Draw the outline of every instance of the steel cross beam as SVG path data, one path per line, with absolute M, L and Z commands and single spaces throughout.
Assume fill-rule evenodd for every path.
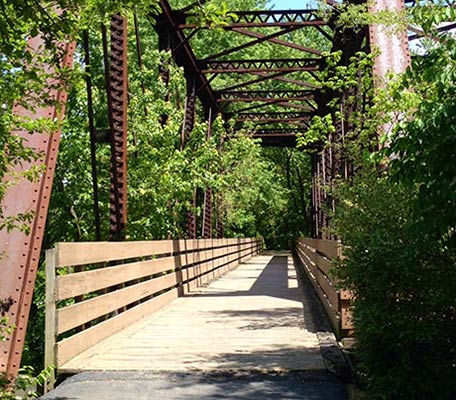
M 245 122 L 249 121 L 262 122 L 279 122 L 300 121 L 304 120 L 307 121 L 311 119 L 314 114 L 309 112 L 305 113 L 293 112 L 276 112 L 264 113 L 253 112 L 249 113 L 241 113 L 236 115 L 235 122 Z
M 230 18 L 226 25 L 222 26 L 223 29 L 228 30 L 235 28 L 268 27 L 285 27 L 296 26 L 298 27 L 327 25 L 326 21 L 318 17 L 318 10 L 269 10 L 267 11 L 233 11 L 233 17 Z M 195 18 L 195 14 L 181 12 L 177 11 L 175 14 L 177 19 L 181 22 L 177 25 L 181 29 L 210 28 L 210 25 L 204 26 L 199 26 L 195 23 L 186 23 L 188 17 Z
M 317 71 L 321 69 L 322 58 L 300 58 L 298 59 L 263 59 L 241 60 L 233 60 L 213 61 L 199 60 L 198 63 L 199 70 L 203 73 L 211 73 L 215 74 L 228 73 L 246 73 L 269 72 L 285 72 L 308 71 Z
M 312 90 L 252 90 L 250 91 L 229 91 L 217 92 L 219 102 L 250 102 L 255 101 L 270 102 L 274 102 L 282 100 L 293 101 L 304 101 L 313 99 L 317 93 L 316 91 Z

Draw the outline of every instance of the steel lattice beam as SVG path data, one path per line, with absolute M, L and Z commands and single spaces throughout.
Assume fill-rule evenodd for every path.
M 241 113 L 236 116 L 235 122 L 245 122 L 252 121 L 258 123 L 268 123 L 279 122 L 284 123 L 298 121 L 309 121 L 313 117 L 314 113 L 283 112 L 259 113 L 253 113 Z
M 232 11 L 233 15 L 222 28 L 228 30 L 233 28 L 270 27 L 287 27 L 294 26 L 298 27 L 327 25 L 327 22 L 318 17 L 318 10 L 269 10 L 265 11 Z M 194 23 L 186 23 L 187 18 L 193 18 L 197 15 L 189 13 L 175 12 L 176 19 L 179 20 L 178 27 L 181 29 L 192 29 L 200 27 Z M 204 28 L 210 28 L 210 25 L 206 26 L 201 26 Z
M 281 91 L 277 90 L 259 90 L 253 91 L 230 91 L 218 92 L 218 102 L 249 102 L 260 101 L 265 103 L 283 101 L 306 101 L 314 99 L 318 92 L 313 90 L 285 90 Z
M 320 71 L 322 59 L 320 58 L 301 58 L 299 59 L 263 59 L 241 60 L 231 60 L 215 61 L 199 60 L 198 63 L 199 70 L 203 73 L 221 74 L 222 73 L 245 73 L 268 72 L 285 72 L 308 71 Z
M 127 71 L 127 19 L 118 14 L 111 17 L 111 52 L 109 76 L 108 99 L 109 105 L 110 121 L 111 167 L 110 214 L 110 240 L 121 240 L 125 239 L 125 229 L 127 218 L 127 116 L 128 94 Z

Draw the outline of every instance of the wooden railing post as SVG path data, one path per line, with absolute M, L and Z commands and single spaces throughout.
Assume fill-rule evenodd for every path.
M 45 369 L 51 366 L 54 368 L 56 365 L 56 326 L 56 310 L 55 291 L 56 271 L 58 252 L 58 247 L 46 251 L 46 283 L 45 306 Z M 51 390 L 55 383 L 55 374 L 53 369 L 44 390 Z

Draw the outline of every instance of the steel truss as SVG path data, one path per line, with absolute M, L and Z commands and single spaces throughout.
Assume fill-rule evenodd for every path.
M 234 28 L 255 27 L 288 27 L 293 26 L 300 27 L 322 25 L 327 25 L 326 21 L 320 18 L 318 10 L 296 10 L 290 11 L 274 10 L 268 11 L 233 11 L 226 24 L 221 27 L 227 31 Z M 192 23 L 186 23 L 187 19 L 195 19 L 196 15 L 191 13 L 179 12 L 179 11 L 174 14 L 178 29 L 210 28 L 210 25 L 202 26 Z
M 282 59 L 264 60 L 260 59 L 252 60 L 233 60 L 213 61 L 199 60 L 198 63 L 201 73 L 206 74 L 239 73 L 276 72 L 319 71 L 321 68 L 321 58 L 303 58 L 301 59 Z

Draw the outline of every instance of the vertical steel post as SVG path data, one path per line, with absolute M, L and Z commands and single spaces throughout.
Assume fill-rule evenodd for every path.
M 195 124 L 196 89 L 195 77 L 192 75 L 186 75 L 187 91 L 185 102 L 184 118 L 181 137 L 181 148 L 183 149 L 188 141 L 190 140 L 190 136 Z M 197 217 L 195 211 L 189 211 L 187 214 L 187 229 L 186 227 L 187 238 L 193 239 L 197 237 Z M 195 188 L 191 207 L 196 208 L 197 204 L 197 188 Z
M 388 73 L 398 74 L 404 72 L 411 63 L 409 44 L 406 28 L 394 29 L 390 27 L 379 25 L 371 25 L 369 28 L 369 43 L 372 50 L 377 49 L 381 52 L 376 58 L 374 63 L 373 70 L 374 77 L 376 78 L 375 83 L 378 87 L 383 87 Z M 369 12 L 374 13 L 384 11 L 388 11 L 394 13 L 403 13 L 405 8 L 404 0 L 375 0 L 369 7 Z M 392 115 L 393 122 L 386 124 L 380 128 L 379 135 L 381 132 L 388 134 L 394 124 L 394 119 L 396 116 Z
M 93 104 L 92 87 L 90 55 L 89 36 L 87 29 L 83 33 L 83 37 L 84 57 L 86 77 L 87 104 L 88 110 L 88 116 L 90 140 L 91 163 L 93 198 L 95 230 L 95 239 L 100 242 L 101 239 L 101 231 L 100 220 L 99 203 L 98 180 L 96 153 L 96 142 L 94 121 Z
M 110 240 L 125 240 L 125 229 L 127 218 L 127 112 L 128 98 L 127 75 L 127 19 L 116 13 L 111 19 L 111 48 L 108 89 L 108 98 L 110 118 L 111 160 L 111 179 L 110 202 Z
M 212 238 L 212 208 L 213 204 L 212 197 L 212 188 L 206 188 L 204 195 L 203 215 L 202 228 L 202 238 Z M 213 116 L 213 110 L 210 106 L 206 112 L 206 119 L 208 124 L 207 137 L 208 140 L 212 134 L 212 124 L 214 119 Z
M 12 334 L 7 336 L 6 341 L 0 343 L 0 373 L 4 373 L 9 377 L 15 376 L 19 369 L 35 282 L 55 170 L 60 138 L 60 129 L 49 134 L 38 132 L 31 133 L 25 130 L 15 131 L 11 133 L 22 138 L 26 146 L 33 149 L 43 155 L 38 160 L 28 163 L 17 164 L 11 173 L 19 173 L 25 171 L 34 166 L 45 166 L 45 170 L 36 181 L 32 182 L 22 177 L 19 182 L 9 187 L 2 202 L 4 217 L 12 217 L 22 213 L 31 213 L 32 217 L 26 224 L 30 231 L 28 235 L 22 231 L 15 229 L 9 232 L 5 229 L 0 231 L 0 300 L 6 301 L 10 306 L 6 314 L 15 328 Z M 25 108 L 21 106 L 14 106 L 15 115 L 33 119 L 48 118 L 53 121 L 63 118 L 67 97 L 67 93 L 58 77 L 49 80 L 47 94 L 50 98 L 47 106 Z M 62 66 L 72 67 L 75 43 L 67 43 L 61 46 L 63 51 Z M 40 53 L 45 43 L 39 36 L 29 40 L 28 46 L 33 52 Z M 56 71 L 51 65 L 43 66 L 46 73 L 51 75 Z
M 371 49 L 377 48 L 381 53 L 375 59 L 373 70 L 374 75 L 381 80 L 385 78 L 388 73 L 400 73 L 404 72 L 411 62 L 409 44 L 406 27 L 399 30 L 377 24 L 369 26 L 369 40 Z M 369 7 L 369 12 L 374 13 L 384 11 L 388 11 L 396 14 L 403 13 L 405 9 L 404 0 L 374 0 Z
M 182 128 L 181 141 L 181 148 L 183 149 L 190 138 L 191 133 L 194 127 L 195 121 L 196 94 L 196 86 L 195 77 L 192 75 L 186 75 L 186 94 L 184 114 L 184 119 Z
M 156 28 L 158 35 L 158 44 L 160 52 L 167 52 L 171 51 L 172 41 L 171 35 L 169 30 L 169 26 L 163 18 L 157 20 Z M 160 78 L 167 89 L 165 97 L 165 101 L 168 102 L 170 101 L 169 83 L 170 79 L 170 72 L 167 59 L 161 58 L 159 68 L 159 74 Z M 160 117 L 160 122 L 162 126 L 165 126 L 168 120 L 168 115 L 162 114 Z

